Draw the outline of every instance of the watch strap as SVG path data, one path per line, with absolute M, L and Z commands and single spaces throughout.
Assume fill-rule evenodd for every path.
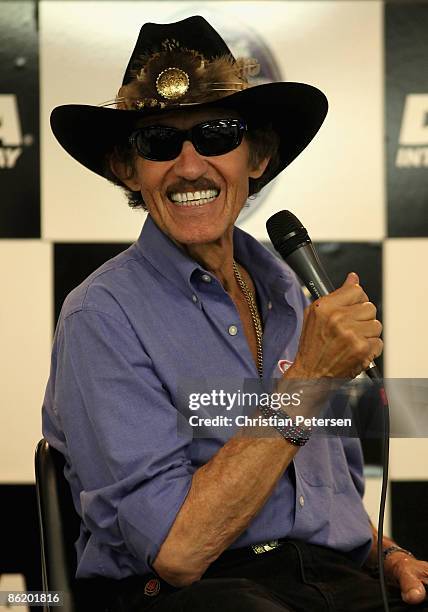
M 391 554 L 395 552 L 400 552 L 404 553 L 409 556 L 413 557 L 414 556 L 411 552 L 396 545 L 393 545 L 383 550 L 383 558 L 385 561 L 387 557 Z
M 296 446 L 304 446 L 308 441 L 311 435 L 311 428 L 305 426 L 295 425 L 291 416 L 282 410 L 275 410 L 265 406 L 260 406 L 259 410 L 263 416 L 267 418 L 274 417 L 274 421 L 273 426 L 287 441 Z M 286 419 L 294 424 L 287 425 L 283 425 L 277 421 L 278 418 L 282 419 Z

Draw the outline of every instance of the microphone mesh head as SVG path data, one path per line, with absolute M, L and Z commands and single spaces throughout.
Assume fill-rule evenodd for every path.
M 309 239 L 307 231 L 297 217 L 289 211 L 283 210 L 276 213 L 269 218 L 266 223 L 266 226 L 269 237 L 275 249 L 279 251 L 284 240 L 284 238 L 296 232 L 302 239 Z

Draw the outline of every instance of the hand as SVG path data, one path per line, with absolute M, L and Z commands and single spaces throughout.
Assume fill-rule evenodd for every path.
M 293 366 L 294 377 L 317 379 L 325 377 L 338 379 L 353 378 L 368 367 L 371 362 L 382 353 L 383 343 L 379 337 L 383 327 L 376 317 L 376 308 L 368 299 L 367 295 L 359 284 L 359 277 L 354 273 L 350 273 L 341 287 L 327 296 L 318 299 L 305 309 L 303 327 L 298 350 Z
M 426 596 L 426 592 L 424 584 L 428 584 L 428 562 L 416 559 L 404 553 L 398 551 L 390 554 L 386 559 L 384 567 L 385 571 L 385 575 L 390 583 L 400 588 L 403 601 L 409 604 L 418 604 L 424 600 Z

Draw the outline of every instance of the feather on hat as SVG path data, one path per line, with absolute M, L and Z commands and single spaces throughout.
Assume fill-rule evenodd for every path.
M 118 108 L 134 110 L 140 110 L 144 108 L 169 108 L 179 106 L 204 103 L 220 99 L 231 93 L 243 90 L 250 86 L 247 76 L 256 76 L 261 68 L 256 58 L 234 58 L 230 53 L 208 60 L 199 51 L 182 47 L 179 41 L 173 39 L 162 41 L 162 51 L 151 54 L 147 53 L 138 57 L 130 73 L 133 78 L 129 83 L 121 87 L 115 101 Z

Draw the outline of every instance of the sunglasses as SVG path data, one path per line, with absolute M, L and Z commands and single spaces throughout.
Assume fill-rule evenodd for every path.
M 189 140 L 199 154 L 208 157 L 226 154 L 236 148 L 241 144 L 244 132 L 248 129 L 246 124 L 242 119 L 228 118 L 205 121 L 187 130 L 181 130 L 174 127 L 155 125 L 142 127 L 133 132 L 129 138 L 130 144 L 135 146 L 139 155 L 146 159 L 154 161 L 168 161 L 176 158 L 180 155 L 184 141 Z

